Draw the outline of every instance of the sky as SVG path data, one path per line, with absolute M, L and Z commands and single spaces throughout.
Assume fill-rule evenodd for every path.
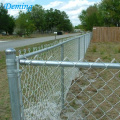
M 12 5 L 29 5 L 27 6 L 32 5 L 38 4 L 40 5 L 45 9 L 51 9 L 49 8 L 57 9 L 61 11 L 65 11 L 69 17 L 70 20 L 75 27 L 76 25 L 80 24 L 80 21 L 78 17 L 82 10 L 88 9 L 87 8 L 91 5 L 95 5 L 93 4 L 98 3 L 102 0 L 0 0 L 0 3 L 3 3 L 4 6 L 6 3 L 10 3 Z M 8 14 L 15 16 L 15 17 L 18 16 L 18 12 L 21 10 L 12 9 L 8 9 Z M 22 10 L 25 11 L 27 10 Z

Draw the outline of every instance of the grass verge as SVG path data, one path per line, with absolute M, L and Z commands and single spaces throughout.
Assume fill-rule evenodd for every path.
M 49 34 L 32 34 L 28 36 L 23 36 L 21 37 L 17 35 L 8 35 L 4 36 L 0 35 L 0 41 L 1 41 L 8 40 L 6 41 L 11 40 L 19 40 L 27 38 L 25 39 L 29 38 L 27 39 L 32 38 L 45 37 L 49 36 L 53 36 L 55 35 L 51 33 Z

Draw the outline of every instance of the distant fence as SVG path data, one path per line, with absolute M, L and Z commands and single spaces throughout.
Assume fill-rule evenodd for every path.
M 113 41 L 117 42 L 120 41 L 120 27 L 93 27 L 93 35 L 92 42 L 115 42 Z

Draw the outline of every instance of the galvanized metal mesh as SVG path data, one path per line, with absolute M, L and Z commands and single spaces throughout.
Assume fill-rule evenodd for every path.
M 11 100 L 12 112 L 13 119 L 30 120 L 120 120 L 120 64 L 117 60 L 113 59 L 110 63 L 105 63 L 99 58 L 94 62 L 90 62 L 84 59 L 85 54 L 89 45 L 91 37 L 90 34 L 86 34 L 79 37 L 72 38 L 67 40 L 62 40 L 42 46 L 38 47 L 34 47 L 33 50 L 29 49 L 28 50 L 24 49 L 23 51 L 19 51 L 19 56 L 16 57 L 14 49 L 10 49 L 6 50 L 7 60 L 6 58 L 10 91 Z M 15 86 L 12 88 L 13 84 Z
M 89 64 L 89 62 L 85 61 L 84 57 L 90 42 L 90 35 L 83 35 L 83 36 L 70 39 L 70 40 L 61 41 L 47 45 L 41 46 L 38 48 L 34 48 L 32 54 L 30 49 L 28 49 L 28 53 L 25 49 L 23 54 L 21 51 L 19 57 L 26 60 L 30 60 L 28 65 L 20 64 L 20 68 L 22 71 L 21 76 L 21 87 L 20 91 L 22 98 L 21 106 L 22 116 L 24 113 L 24 120 L 60 120 L 58 119 L 66 120 L 92 120 L 96 119 L 101 120 L 120 120 L 120 107 L 119 109 L 120 103 L 120 69 L 116 68 L 117 69 L 108 69 L 108 66 L 112 64 L 112 62 L 119 63 L 115 60 L 114 60 L 106 66 L 106 65 L 102 68 L 92 68 L 91 64 L 89 68 L 80 68 L 75 66 L 80 62 L 83 61 Z M 46 65 L 45 63 L 39 66 L 32 63 L 34 60 L 43 61 L 52 61 L 54 64 L 54 61 L 58 61 L 59 64 L 57 66 L 51 65 Z M 64 61 L 69 62 L 73 62 L 73 67 L 60 66 Z M 104 63 L 98 58 L 93 64 L 100 63 Z M 34 54 L 37 50 L 38 54 Z M 72 61 L 76 61 L 75 65 L 74 62 Z M 65 63 L 68 64 L 70 63 Z
M 35 67 L 30 65 L 26 66 L 24 66 L 22 65 L 20 69 L 22 69 L 21 80 L 22 96 L 23 106 L 22 104 L 22 109 L 24 109 L 24 113 L 25 119 L 39 119 L 37 118 L 45 119 L 49 118 L 50 114 L 54 114 L 55 112 L 55 115 L 59 114 L 55 111 L 58 110 L 54 107 L 58 105 L 56 104 L 62 104 L 60 102 L 61 96 L 59 95 L 61 90 L 60 80 L 61 78 L 61 70 L 59 67 L 55 69 L 52 67 L 43 67 L 45 66 L 39 67 Z M 60 46 L 50 49 L 28 58 L 26 56 L 25 59 L 38 60 L 61 60 L 61 44 Z M 67 41 L 67 39 L 63 40 L 61 40 L 53 42 L 53 43 L 42 45 L 39 47 L 34 47 L 33 50 L 29 49 L 28 50 L 24 49 L 23 51 L 19 51 L 19 56 L 22 55 L 40 50 L 42 50 L 55 45 L 64 41 Z M 56 74 L 56 76 L 54 75 L 52 74 Z M 59 108 L 60 110 L 60 107 L 56 107 Z M 49 110 L 52 109 L 54 110 Z M 48 77 L 49 75 L 49 79 Z M 54 85 L 54 89 L 53 87 Z M 53 105 L 53 109 L 52 107 Z M 60 111 L 59 109 L 58 111 Z M 54 92 L 55 91 L 57 92 Z M 60 106 L 62 105 L 59 105 Z
M 119 120 L 120 118 L 120 84 L 120 69 L 108 69 L 108 67 L 113 63 L 109 63 L 108 66 L 104 65 L 103 61 L 102 61 L 98 58 L 93 64 L 93 65 L 97 63 L 103 63 L 104 68 L 92 68 L 91 64 L 89 68 L 83 68 L 75 67 L 73 63 L 73 67 L 64 67 L 64 91 L 63 94 L 61 89 L 63 85 L 62 83 L 61 85 L 61 69 L 63 69 L 63 67 L 60 67 L 60 62 L 58 66 L 54 66 L 54 67 L 43 64 L 42 66 L 34 66 L 36 70 L 36 73 L 35 71 L 29 76 L 31 76 L 31 80 L 27 80 L 28 83 L 24 83 L 24 85 L 30 85 L 27 87 L 28 86 L 23 87 L 23 90 L 27 90 L 25 94 L 23 94 L 24 108 L 24 114 L 25 119 L 46 120 L 54 120 L 58 119 L 65 120 L 74 120 L 72 119 L 79 120 L 97 120 L 95 119 L 102 120 Z M 64 108 L 60 107 L 62 106 L 62 93 L 64 96 Z M 33 64 L 29 62 L 29 67 L 34 65 Z M 111 62 L 118 63 L 115 59 Z M 30 73 L 31 67 L 30 70 L 26 71 Z
M 75 78 L 76 78 L 78 73 L 78 69 L 74 68 L 64 68 L 64 69 L 58 66 L 56 67 L 48 66 L 44 66 L 44 65 L 40 67 L 38 66 L 32 66 L 30 62 L 29 65 L 23 66 L 25 65 L 21 65 L 22 72 L 21 77 L 22 98 L 23 104 L 22 109 L 24 109 L 24 118 L 27 119 L 60 119 L 60 112 L 64 103 L 60 101 L 64 101 L 71 85 L 71 81 Z M 78 55 L 78 51 L 79 53 L 86 50 L 83 50 L 88 48 L 86 47 L 87 48 L 83 47 L 80 48 L 80 46 L 84 46 L 85 42 L 84 36 L 80 38 L 73 38 L 67 42 L 63 43 L 63 40 L 58 43 L 62 43 L 61 44 L 54 48 L 47 50 L 29 58 L 25 57 L 25 59 L 36 60 L 43 60 L 50 61 L 48 60 L 61 61 L 77 61 L 80 59 Z M 45 45 L 45 47 L 40 47 L 41 49 L 45 49 L 54 44 L 49 44 L 51 45 Z M 25 51 L 24 49 L 24 54 L 29 53 L 31 49 L 28 49 L 29 52 Z M 86 43 L 90 42 L 90 36 L 88 40 L 86 38 Z M 34 53 L 38 48 L 34 48 Z M 23 52 L 19 51 L 20 55 L 22 55 L 21 53 Z M 61 98 L 63 94 L 64 98 Z M 64 79 L 64 82 L 61 80 Z M 63 86 L 64 88 L 61 87 Z M 61 90 L 64 89 L 63 91 Z
M 62 120 L 74 120 L 72 119 L 79 120 L 119 120 L 120 118 L 120 69 L 108 69 L 107 66 L 103 69 L 104 68 L 91 68 L 93 67 L 85 68 L 80 68 L 79 71 L 79 77 L 77 77 L 74 79 L 73 79 L 70 87 L 65 100 L 65 106 L 60 115 Z M 96 63 L 102 62 L 103 63 L 99 58 Z M 115 64 L 117 61 L 114 60 Z M 111 64 L 110 62 L 109 66 Z

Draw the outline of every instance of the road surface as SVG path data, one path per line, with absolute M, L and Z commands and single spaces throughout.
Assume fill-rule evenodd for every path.
M 14 48 L 21 47 L 34 44 L 43 42 L 53 40 L 55 40 L 55 36 L 49 36 L 47 37 L 33 38 L 26 39 L 20 40 L 15 40 L 17 41 L 13 40 L 6 41 L 2 42 L 4 41 L 0 41 L 0 51 L 4 51 L 8 48 Z M 64 38 L 67 37 L 79 35 L 81 33 L 76 33 L 72 34 L 60 35 L 56 36 L 56 39 Z

